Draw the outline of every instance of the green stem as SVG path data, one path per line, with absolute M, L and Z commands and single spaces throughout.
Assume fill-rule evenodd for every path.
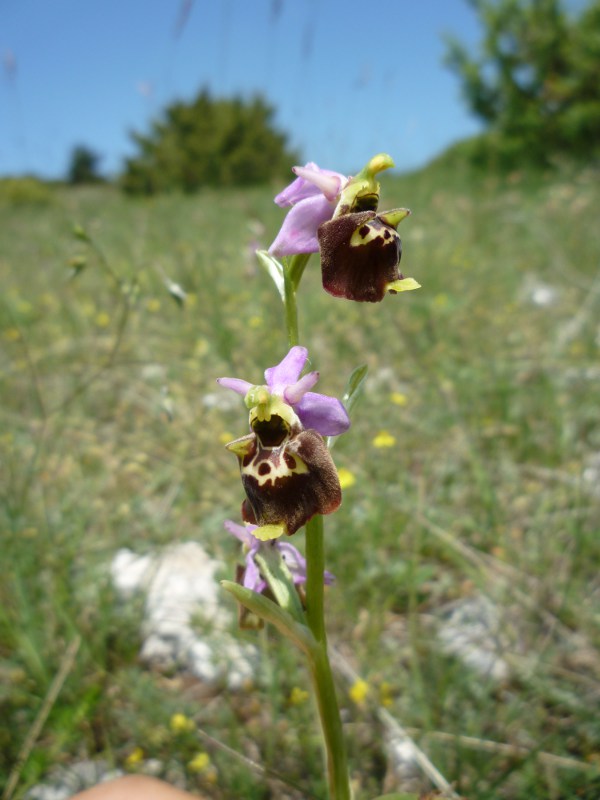
M 310 253 L 308 254 L 298 254 L 284 260 L 284 268 L 283 272 L 284 282 L 284 296 L 286 324 L 286 328 L 288 335 L 288 341 L 290 348 L 299 344 L 298 319 L 297 312 L 296 293 L 306 266 L 310 258 Z
M 296 292 L 290 275 L 291 267 L 284 263 L 284 299 L 286 328 L 288 336 L 288 343 L 290 348 L 299 344 L 298 317 L 297 313 Z
M 306 524 L 306 553 L 307 571 L 306 594 L 306 621 L 316 643 L 309 651 L 309 661 L 326 750 L 329 790 L 331 800 L 350 800 L 351 796 L 344 737 L 331 667 L 328 656 L 324 612 L 324 573 L 325 567 L 323 521 L 322 516 L 316 515 Z M 290 348 L 299 344 L 299 337 L 296 292 L 310 255 L 300 254 L 284 262 L 284 297 L 286 329 Z
M 324 583 L 323 579 L 324 567 L 324 548 L 323 519 L 321 515 L 316 515 L 306 524 L 306 549 L 307 571 L 306 594 L 306 612 L 308 625 L 317 642 L 326 644 L 326 635 L 324 619 Z
M 330 797 L 334 800 L 349 800 L 351 796 L 348 773 L 345 744 L 333 676 L 328 656 L 326 633 L 324 618 L 324 541 L 322 516 L 317 515 L 308 522 L 306 528 L 306 558 L 307 562 L 306 611 L 308 625 L 317 643 L 311 662 L 311 671 L 326 748 Z

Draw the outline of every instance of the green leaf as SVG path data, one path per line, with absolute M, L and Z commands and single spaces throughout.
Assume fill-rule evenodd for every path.
M 290 258 L 288 267 L 289 271 L 289 277 L 293 291 L 296 292 L 299 286 L 303 273 L 311 255 L 310 253 L 301 253 L 295 255 Z
M 348 381 L 347 387 L 342 400 L 348 412 L 350 412 L 358 399 L 364 387 L 364 383 L 368 372 L 368 366 L 364 364 L 354 369 Z
M 75 224 L 72 231 L 74 237 L 89 244 L 91 240 L 89 235 L 81 225 Z
M 292 577 L 280 553 L 273 548 L 264 548 L 256 554 L 255 559 L 265 580 L 266 580 L 280 607 L 289 612 L 297 622 L 304 624 L 305 617 L 301 602 Z
M 71 270 L 70 276 L 72 280 L 73 279 L 79 276 L 87 266 L 87 258 L 83 255 L 79 254 L 74 256 L 70 258 L 68 263 Z
M 274 625 L 279 631 L 290 639 L 304 652 L 310 657 L 318 645 L 310 631 L 306 626 L 295 621 L 291 614 L 266 597 L 231 581 L 223 580 L 220 584 L 228 591 L 245 607 L 265 621 Z
M 283 268 L 282 264 L 265 250 L 257 250 L 256 253 L 257 258 L 260 264 L 266 271 L 273 281 L 282 300 L 285 302 L 285 294 Z

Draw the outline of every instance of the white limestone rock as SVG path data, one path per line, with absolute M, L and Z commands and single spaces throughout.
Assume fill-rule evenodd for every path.
M 216 574 L 223 564 L 211 558 L 197 542 L 184 542 L 172 546 L 159 553 L 138 555 L 128 549 L 118 550 L 111 564 L 111 576 L 115 587 L 125 601 L 140 591 L 146 593 L 145 613 L 142 631 L 143 642 L 140 655 L 145 663 L 163 669 L 184 668 L 206 683 L 224 682 L 230 689 L 239 689 L 253 676 L 256 652 L 253 647 L 241 644 L 230 633 L 231 615 L 224 602 L 224 594 L 216 579 Z M 201 635 L 198 631 L 199 627 L 206 629 Z
M 488 598 L 481 594 L 458 601 L 439 628 L 438 637 L 444 651 L 455 656 L 475 672 L 494 683 L 504 683 L 510 675 L 510 667 L 503 655 L 503 651 L 509 648 L 508 638 L 504 629 L 502 618 L 496 605 Z

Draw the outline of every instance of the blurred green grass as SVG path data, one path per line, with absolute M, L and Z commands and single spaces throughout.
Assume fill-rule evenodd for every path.
M 404 270 L 424 287 L 374 306 L 334 300 L 321 290 L 318 264 L 310 262 L 300 291 L 300 335 L 321 375 L 319 391 L 341 395 L 352 368 L 367 362 L 370 375 L 350 432 L 335 445 L 335 462 L 354 477 L 339 513 L 327 519 L 327 564 L 338 580 L 328 595 L 329 636 L 370 686 L 366 705 L 355 705 L 342 690 L 357 799 L 380 792 L 385 770 L 382 730 L 372 708 L 379 701 L 420 739 L 436 766 L 469 799 L 597 797 L 600 754 L 600 577 L 600 247 L 598 174 L 564 167 L 551 175 L 515 173 L 505 177 L 466 172 L 451 155 L 414 174 L 383 179 L 382 207 L 409 206 L 414 214 L 402 224 Z M 228 374 L 256 381 L 287 351 L 278 296 L 252 257 L 254 247 L 269 245 L 283 217 L 269 190 L 214 192 L 131 201 L 107 187 L 16 192 L 0 192 L 1 380 L 0 786 L 5 783 L 73 637 L 82 636 L 80 651 L 19 778 L 17 798 L 56 766 L 87 756 L 134 768 L 136 747 L 216 798 L 284 796 L 225 750 L 209 750 L 219 776 L 217 788 L 187 766 L 201 745 L 194 734 L 176 735 L 168 728 L 172 713 L 185 711 L 212 737 L 286 776 L 308 796 L 322 796 L 321 756 L 310 704 L 289 705 L 290 692 L 307 684 L 301 663 L 276 637 L 261 637 L 268 669 L 247 692 L 204 700 L 181 678 L 146 673 L 137 662 L 141 608 L 123 611 L 110 585 L 107 567 L 118 546 L 142 551 L 193 538 L 234 569 L 237 553 L 221 522 L 237 516 L 242 494 L 236 464 L 221 442 L 246 432 L 243 408 L 224 401 L 214 378 Z M 450 603 L 484 592 L 498 605 L 508 638 L 511 676 L 502 686 L 486 681 L 441 648 L 431 623 Z M 164 279 L 179 283 L 189 295 L 183 309 L 169 296 Z M 484 748 L 484 740 L 525 749 Z M 573 759 L 568 767 L 538 753 Z

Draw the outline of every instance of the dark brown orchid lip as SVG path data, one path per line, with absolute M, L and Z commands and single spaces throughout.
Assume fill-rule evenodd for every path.
M 322 436 L 313 429 L 291 432 L 279 447 L 264 445 L 257 430 L 247 437 L 247 447 L 244 454 L 238 453 L 243 487 L 247 496 L 241 508 L 244 521 L 263 527 L 279 528 L 277 532 L 267 538 L 274 538 L 283 534 L 292 535 L 316 514 L 329 514 L 336 510 L 341 502 L 341 489 L 336 468 Z M 253 535 L 262 538 L 260 531 L 255 531 Z M 261 422 L 262 432 L 266 432 L 265 424 Z

